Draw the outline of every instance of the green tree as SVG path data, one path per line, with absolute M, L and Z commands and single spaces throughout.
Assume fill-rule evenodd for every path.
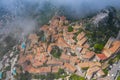
M 73 27 L 71 26 L 68 27 L 68 32 L 72 32 L 73 31 Z
M 21 77 L 17 80 L 31 80 L 31 74 L 30 73 L 26 71 L 25 73 L 21 73 L 19 76 Z
M 57 46 L 53 46 L 51 52 L 50 52 L 53 57 L 58 58 L 61 56 L 62 50 Z
M 77 75 L 75 74 L 73 74 L 71 75 L 69 80 L 85 80 L 85 78 Z
M 108 74 L 108 70 L 107 69 L 103 69 L 103 70 L 106 76 Z
M 99 52 L 103 49 L 104 45 L 102 44 L 95 44 L 94 46 L 95 52 Z
M 61 74 L 65 73 L 64 69 L 62 69 L 60 68 L 58 72 L 58 74 Z

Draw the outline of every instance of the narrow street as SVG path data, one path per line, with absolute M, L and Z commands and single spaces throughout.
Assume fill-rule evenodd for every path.
M 118 62 L 113 64 L 111 68 L 111 70 L 109 70 L 108 75 L 106 77 L 98 79 L 99 80 L 116 80 L 116 78 L 118 75 L 118 71 L 120 71 L 120 59 Z
M 109 76 L 111 80 L 115 80 L 116 77 L 118 72 L 120 69 L 120 61 L 117 62 L 119 63 L 114 63 L 112 69 L 109 71 L 108 76 L 108 78 Z

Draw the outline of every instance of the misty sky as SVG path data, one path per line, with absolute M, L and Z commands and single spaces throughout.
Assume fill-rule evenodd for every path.
M 36 11 L 38 7 L 38 9 L 42 8 L 42 6 L 43 6 L 45 2 L 49 1 L 50 2 L 57 7 L 61 6 L 65 6 L 68 7 L 68 10 L 71 9 L 76 13 L 82 15 L 93 11 L 97 11 L 97 10 L 105 8 L 107 6 L 112 6 L 120 8 L 120 0 L 0 0 L 0 5 L 1 5 L 8 10 L 14 13 L 14 14 L 24 12 L 24 10 L 26 10 L 28 6 L 35 6 L 37 4 L 38 6 L 36 7 Z
M 28 17 L 29 12 L 33 12 L 30 10 L 34 7 L 33 13 L 37 13 L 39 9 L 40 10 L 41 10 L 46 2 L 50 2 L 53 5 L 58 8 L 64 6 L 68 12 L 70 11 L 69 15 L 70 14 L 75 15 L 79 17 L 82 16 L 89 15 L 87 14 L 93 13 L 97 11 L 101 11 L 99 10 L 103 9 L 108 6 L 112 6 L 118 8 L 120 8 L 120 0 L 0 0 L 0 9 L 2 6 L 2 8 L 15 15 L 16 19 L 12 22 L 9 23 L 5 26 L 8 28 L 8 32 L 14 29 L 10 29 L 12 28 L 17 28 L 15 27 L 22 28 L 25 33 L 28 33 L 32 31 L 36 25 L 35 20 L 30 18 L 29 15 Z M 15 26 L 16 25 L 18 26 Z

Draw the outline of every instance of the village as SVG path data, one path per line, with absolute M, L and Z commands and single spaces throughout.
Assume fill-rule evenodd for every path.
M 4 70 L 3 66 L 5 67 L 11 66 L 11 68 L 6 73 L 7 79 L 5 80 L 10 80 L 8 79 L 14 80 L 16 75 L 26 71 L 30 73 L 31 74 L 35 74 L 46 75 L 49 73 L 55 73 L 59 72 L 60 69 L 64 70 L 67 75 L 64 79 L 67 80 L 69 80 L 70 75 L 74 74 L 80 76 L 84 78 L 83 80 L 93 80 L 91 79 L 100 80 L 111 80 L 111 75 L 114 80 L 119 69 L 116 69 L 116 75 L 107 73 L 107 75 L 104 70 L 110 66 L 112 66 L 110 64 L 106 63 L 109 59 L 116 57 L 116 56 L 120 50 L 120 32 L 119 32 L 117 37 L 115 38 L 111 36 L 109 39 L 101 52 L 102 53 L 95 53 L 94 51 L 90 50 L 90 46 L 88 42 L 88 39 L 85 32 L 83 31 L 82 31 L 78 33 L 79 30 L 79 29 L 83 29 L 82 24 L 77 24 L 71 27 L 68 26 L 69 22 L 64 16 L 60 17 L 61 16 L 54 16 L 49 22 L 49 24 L 44 26 L 40 27 L 39 31 L 43 33 L 37 34 L 38 33 L 34 33 L 30 34 L 27 39 L 20 43 L 21 44 L 14 47 L 12 52 L 8 52 L 11 54 L 8 56 L 4 56 L 2 61 L 0 63 L 1 66 L 0 67 L 1 70 L 0 75 L 0 79 L 2 79 L 2 72 L 4 72 Z M 16 65 L 20 65 L 22 67 L 22 71 L 19 66 L 18 68 Z M 75 37 L 75 34 L 77 33 L 79 34 Z M 120 66 L 117 67 L 120 68 Z
M 97 79 L 102 79 L 106 75 L 104 71 L 103 72 L 104 67 L 102 62 L 111 58 L 112 57 L 114 57 L 119 51 L 120 53 L 120 42 L 119 37 L 120 39 L 120 32 L 117 37 L 118 38 L 115 38 L 111 37 L 106 44 L 103 49 L 101 53 L 96 53 L 88 49 L 91 47 L 87 41 L 86 33 L 83 31 L 82 31 L 77 35 L 76 39 L 77 40 L 73 39 L 75 33 L 79 31 L 77 30 L 80 28 L 82 28 L 82 24 L 72 26 L 73 30 L 72 31 L 68 30 L 69 26 L 66 26 L 69 22 L 64 16 L 60 17 L 55 15 L 49 23 L 49 25 L 45 25 L 39 29 L 41 30 L 39 31 L 43 31 L 43 35 L 45 35 L 41 38 L 36 34 L 34 33 L 29 35 L 27 41 L 24 45 L 22 44 L 23 47 L 20 48 L 20 53 L 18 63 L 19 64 L 23 67 L 24 71 L 28 71 L 29 73 L 46 75 L 48 73 L 56 73 L 60 70 L 58 69 L 64 69 L 67 73 L 68 74 L 73 74 L 73 73 L 83 77 L 85 77 L 86 80 Z M 56 57 L 56 52 L 59 55 L 57 56 Z

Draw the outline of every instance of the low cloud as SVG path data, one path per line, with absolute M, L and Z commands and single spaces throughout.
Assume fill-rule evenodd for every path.
M 18 30 L 22 29 L 22 30 L 21 34 L 25 34 L 25 35 L 33 31 L 37 25 L 36 20 L 31 17 L 31 14 L 39 14 L 40 10 L 43 10 L 43 5 L 44 7 L 45 3 L 49 2 L 50 4 L 54 5 L 54 8 L 58 8 L 62 7 L 66 9 L 65 10 L 72 16 L 81 17 L 83 17 L 87 15 L 98 11 L 102 9 L 103 9 L 108 6 L 112 6 L 118 8 L 120 8 L 120 1 L 118 0 L 0 0 L 0 9 L 3 9 L 9 13 L 13 15 L 13 19 L 12 21 L 8 21 L 4 27 L 5 28 L 1 28 L 0 26 L 0 33 L 5 32 L 3 33 L 15 32 L 17 28 Z M 0 17 L 1 17 L 5 14 L 1 15 L 3 13 L 1 12 Z

